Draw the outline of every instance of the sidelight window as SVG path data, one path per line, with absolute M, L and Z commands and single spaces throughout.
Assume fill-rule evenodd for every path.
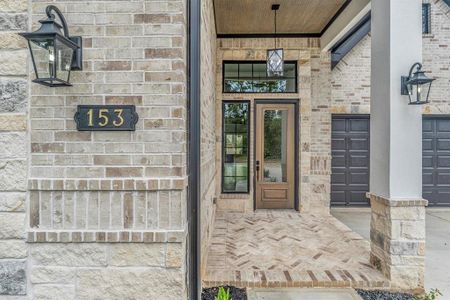
M 223 140 L 222 151 L 223 155 L 222 176 L 222 193 L 249 193 L 249 105 L 248 101 L 223 102 Z

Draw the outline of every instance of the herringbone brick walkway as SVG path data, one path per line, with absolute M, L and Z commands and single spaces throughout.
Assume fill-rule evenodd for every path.
M 308 214 L 303 214 L 290 210 L 263 210 L 252 213 L 220 213 L 216 215 L 215 226 L 207 258 L 207 265 L 202 284 L 206 287 L 228 284 L 240 287 L 338 287 L 379 288 L 388 287 L 388 282 L 382 274 L 369 265 L 370 244 L 332 216 L 319 216 Z

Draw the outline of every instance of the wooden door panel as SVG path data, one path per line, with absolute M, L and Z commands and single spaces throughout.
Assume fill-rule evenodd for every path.
M 255 157 L 256 173 L 256 208 L 262 209 L 267 208 L 294 208 L 295 190 L 295 104 L 257 104 L 256 109 L 256 133 L 255 137 L 256 145 Z

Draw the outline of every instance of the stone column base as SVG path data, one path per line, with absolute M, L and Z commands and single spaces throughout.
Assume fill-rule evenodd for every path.
M 371 205 L 371 254 L 370 258 L 372 265 L 382 272 L 391 282 L 391 289 L 416 293 L 422 293 L 424 289 L 425 253 L 425 207 L 429 204 L 427 200 L 422 199 L 404 200 L 389 199 L 372 194 L 369 194 Z

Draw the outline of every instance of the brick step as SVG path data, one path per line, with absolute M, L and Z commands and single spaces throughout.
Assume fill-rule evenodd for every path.
M 372 272 L 363 274 L 357 271 L 341 270 L 311 271 L 280 271 L 274 270 L 262 271 L 240 270 L 231 271 L 227 270 L 208 271 L 205 275 L 202 284 L 205 288 L 225 285 L 229 285 L 241 288 L 277 288 L 294 287 L 327 288 L 348 288 L 371 289 L 389 289 L 390 283 L 381 273 L 376 270 Z

